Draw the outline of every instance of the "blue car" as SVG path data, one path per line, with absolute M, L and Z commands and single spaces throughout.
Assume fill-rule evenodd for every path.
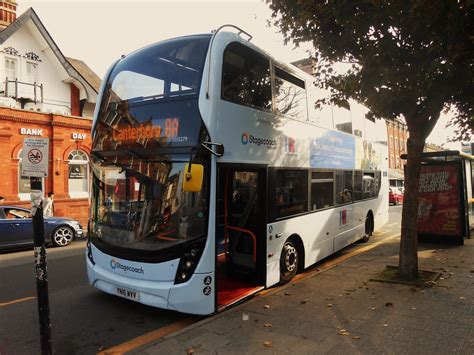
M 33 232 L 31 210 L 21 207 L 1 205 L 0 208 L 0 250 L 7 250 L 28 247 L 33 245 Z M 63 247 L 68 245 L 77 237 L 83 237 L 83 232 L 81 224 L 77 221 L 72 219 L 59 217 L 44 217 L 44 228 L 46 244 L 51 244 L 58 247 Z

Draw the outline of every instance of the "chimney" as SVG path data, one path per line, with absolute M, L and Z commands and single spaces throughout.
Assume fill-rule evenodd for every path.
M 0 31 L 4 30 L 9 25 L 16 20 L 17 1 L 13 0 L 0 0 Z

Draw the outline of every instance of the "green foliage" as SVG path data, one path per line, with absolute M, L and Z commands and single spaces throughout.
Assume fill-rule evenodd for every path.
M 415 133 L 423 140 L 429 135 L 443 109 L 454 107 L 457 113 L 454 121 L 463 127 L 458 133 L 459 138 L 467 139 L 474 127 L 473 98 L 474 54 L 474 37 L 473 30 L 474 2 L 466 0 L 453 1 L 447 0 L 390 1 L 370 0 L 267 0 L 272 13 L 273 22 L 281 29 L 286 41 L 291 40 L 298 44 L 302 42 L 313 42 L 317 76 L 316 84 L 320 87 L 331 91 L 333 101 L 341 102 L 350 97 L 366 105 L 374 117 L 389 119 L 404 116 L 411 134 Z M 343 74 L 330 70 L 335 62 L 350 63 L 350 69 Z

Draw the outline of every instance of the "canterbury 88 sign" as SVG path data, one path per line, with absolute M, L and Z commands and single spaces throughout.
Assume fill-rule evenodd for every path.
M 49 138 L 25 138 L 23 146 L 22 155 L 21 174 L 22 176 L 37 177 L 48 177 L 49 145 Z

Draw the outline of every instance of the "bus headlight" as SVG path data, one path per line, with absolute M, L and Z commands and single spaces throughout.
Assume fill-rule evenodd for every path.
M 175 284 L 179 284 L 188 281 L 194 272 L 201 256 L 203 247 L 204 247 L 204 243 L 197 244 L 193 244 L 190 246 L 185 248 L 179 264 L 175 279 Z

